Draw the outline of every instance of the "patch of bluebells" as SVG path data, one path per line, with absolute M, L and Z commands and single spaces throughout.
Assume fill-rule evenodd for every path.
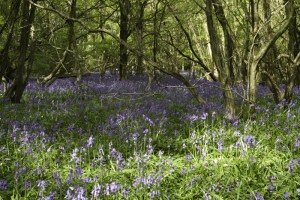
M 78 87 L 69 80 L 58 80 L 49 89 L 38 86 L 34 82 L 30 82 L 26 92 L 37 92 L 43 95 L 29 97 L 29 105 L 40 110 L 47 119 L 55 119 L 51 127 L 46 124 L 39 115 L 33 117 L 28 110 L 28 117 L 36 119 L 39 123 L 27 121 L 9 120 L 0 125 L 0 130 L 5 129 L 0 135 L 1 139 L 8 135 L 15 145 L 21 148 L 24 163 L 16 163 L 13 172 L 17 181 L 21 181 L 23 176 L 30 174 L 39 177 L 48 176 L 44 171 L 52 166 L 30 167 L 25 159 L 38 161 L 39 155 L 46 152 L 55 158 L 58 154 L 60 161 L 52 164 L 57 166 L 48 179 L 36 181 L 26 181 L 21 185 L 27 190 L 37 186 L 40 199 L 58 199 L 58 192 L 45 193 L 49 190 L 61 190 L 66 187 L 66 191 L 61 191 L 66 199 L 87 199 L 91 196 L 96 199 L 121 195 L 126 199 L 144 189 L 148 198 L 162 197 L 165 189 L 159 187 L 179 177 L 187 177 L 194 173 L 205 173 L 201 170 L 207 170 L 211 179 L 216 181 L 207 190 L 203 189 L 203 199 L 213 199 L 210 193 L 223 191 L 234 192 L 234 183 L 226 186 L 222 181 L 215 180 L 219 163 L 210 161 L 210 159 L 220 159 L 211 151 L 225 152 L 229 133 L 233 129 L 232 139 L 239 149 L 244 144 L 250 148 L 256 147 L 259 137 L 251 132 L 250 125 L 252 123 L 259 127 L 258 121 L 245 124 L 244 130 L 240 130 L 243 124 L 242 120 L 231 121 L 229 125 L 220 120 L 219 127 L 220 131 L 208 131 L 206 126 L 200 126 L 200 130 L 190 133 L 190 141 L 184 140 L 183 134 L 193 128 L 184 125 L 201 125 L 206 123 L 210 120 L 214 121 L 222 111 L 222 102 L 210 102 L 206 105 L 195 105 L 189 92 L 183 89 L 173 88 L 162 90 L 157 85 L 153 86 L 154 91 L 163 94 L 163 98 L 153 95 L 146 97 L 140 103 L 132 97 L 128 98 L 118 95 L 107 96 L 111 93 L 138 93 L 146 85 L 144 80 L 134 80 L 140 82 L 125 81 L 120 84 L 112 77 L 105 78 L 99 83 L 97 78 L 83 78 L 83 87 Z M 182 163 L 179 156 L 174 158 L 168 152 L 171 148 L 165 149 L 157 144 L 157 140 L 161 135 L 168 136 L 169 132 L 176 138 L 177 145 L 182 152 L 186 152 L 182 157 Z M 197 87 L 198 92 L 204 95 L 208 101 L 215 99 L 222 100 L 222 95 L 217 87 L 218 83 L 208 83 L 207 87 Z M 295 173 L 300 160 L 292 159 L 287 165 L 286 172 Z M 124 144 L 126 140 L 135 147 L 135 153 L 122 152 L 120 145 Z M 114 148 L 107 140 L 98 142 L 98 136 L 103 134 L 109 138 L 117 137 Z M 187 188 L 198 187 L 201 181 L 196 182 L 194 177 L 188 181 Z M 64 117 L 72 119 L 77 116 L 76 109 L 82 116 L 81 121 L 71 120 L 71 121 L 59 119 Z M 0 190 L 7 190 L 8 185 L 6 180 L 0 180 Z M 297 134 L 294 141 L 294 152 L 299 151 L 299 140 Z M 60 144 L 56 150 L 57 138 L 69 139 L 65 144 Z M 275 192 L 276 186 L 272 181 L 267 190 L 271 193 Z M 104 180 L 95 178 L 89 173 L 110 177 Z M 270 114 L 268 110 L 257 106 L 255 111 Z M 171 85 L 180 84 L 173 80 L 164 80 L 164 84 Z M 99 116 L 111 109 L 110 114 L 102 120 Z M 256 199 L 263 199 L 258 190 L 253 193 Z M 87 104 L 81 100 L 87 101 L 92 100 L 90 96 L 97 96 L 96 100 Z M 279 126 L 282 122 L 276 118 L 273 125 Z M 285 192 L 283 198 L 291 198 L 292 194 Z M 55 100 L 50 98 L 49 91 L 56 96 Z M 106 103 L 104 107 L 98 105 L 101 100 Z M 115 104 L 111 103 L 118 98 L 123 98 Z M 288 111 L 287 115 L 294 119 L 294 115 Z M 10 117 L 0 113 L 1 119 Z M 210 145 L 217 145 L 217 149 L 210 149 Z M 7 150 L 0 150 L 1 155 L 5 154 Z M 65 94 L 70 94 L 69 98 L 65 98 Z M 289 130 L 298 126 L 289 126 Z M 207 136 L 203 137 L 203 132 L 207 132 Z M 282 138 L 280 145 L 286 141 Z M 300 197 L 300 189 L 297 189 L 298 194 Z M 189 166 L 181 164 L 187 162 Z M 4 148 L 7 144 L 1 144 Z M 262 124 L 267 122 L 263 119 Z M 251 161 L 256 162 L 254 157 Z M 46 115 L 52 113 L 51 117 Z M 95 116 L 88 114 L 92 112 Z M 191 147 L 195 147 L 194 152 Z M 178 182 L 183 180 L 178 178 Z M 48 103 L 51 107 L 47 108 Z M 278 110 L 282 109 L 279 105 Z M 211 129 L 216 128 L 207 126 Z M 79 141 L 75 137 L 79 137 Z
M 5 180 L 0 180 L 0 190 L 7 190 L 7 181 Z
M 254 147 L 256 143 L 256 138 L 252 135 L 248 135 L 244 137 L 244 141 L 247 146 L 250 147 Z

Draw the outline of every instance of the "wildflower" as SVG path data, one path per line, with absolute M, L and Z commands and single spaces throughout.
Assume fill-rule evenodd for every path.
M 158 195 L 160 195 L 160 191 L 159 190 L 155 190 L 157 191 L 148 192 L 148 194 L 146 194 L 150 197 L 160 196 Z
M 41 188 L 40 192 L 39 193 L 40 196 L 43 196 L 43 191 L 45 191 L 46 187 L 46 181 L 42 181 L 44 180 L 40 181 L 39 181 L 37 186 Z
M 300 196 L 300 188 L 297 189 L 298 196 Z
M 110 188 L 108 183 L 106 183 L 106 187 L 104 191 L 104 194 L 108 196 L 110 195 Z
M 187 161 L 190 163 L 192 159 L 192 158 L 191 154 L 188 154 L 187 157 Z
M 55 198 L 55 192 L 51 192 L 49 195 L 41 199 L 38 200 L 55 200 L 54 196 Z
M 63 198 L 67 199 L 71 199 L 75 198 L 72 193 L 73 193 L 74 187 L 72 187 L 72 186 L 68 188 L 66 196 Z
M 211 200 L 212 199 L 211 195 L 205 192 L 203 196 L 204 199 L 207 200 Z
M 28 181 L 26 181 L 25 184 L 25 190 L 29 190 L 31 187 L 31 183 Z
M 97 183 L 98 184 L 94 185 L 94 188 L 91 193 L 94 197 L 99 197 L 100 195 L 101 186 Z
M 53 176 L 53 177 L 58 183 L 59 186 L 60 184 L 61 186 L 62 182 L 60 178 L 59 172 L 54 172 L 52 176 Z
M 255 145 L 256 141 L 255 137 L 251 135 L 246 135 L 248 136 L 244 137 L 244 141 L 249 147 L 253 147 Z
M 5 180 L 0 180 L 0 190 L 6 190 L 7 188 L 7 181 Z
M 77 178 L 79 178 L 82 174 L 82 168 L 78 167 L 75 167 L 76 177 Z
M 86 191 L 85 190 L 83 187 L 77 186 L 75 193 L 75 199 L 80 200 L 87 200 L 89 199 L 83 196 Z
M 115 183 L 117 182 L 113 182 L 109 185 L 111 186 L 109 187 L 111 192 L 115 194 L 118 192 L 119 188 L 117 184 Z
M 240 136 L 240 132 L 238 131 L 234 131 L 234 132 L 232 136 L 233 137 L 239 137 Z
M 46 186 L 46 181 L 39 181 L 37 186 L 41 188 L 43 190 L 45 190 Z
M 112 158 L 116 158 L 116 157 L 118 153 L 116 149 L 114 148 L 110 151 L 110 155 Z
M 73 178 L 73 170 L 71 168 L 70 173 L 70 174 L 66 181 L 68 183 L 72 182 Z
M 283 194 L 284 198 L 285 199 L 289 199 L 290 198 L 290 194 L 288 192 L 284 192 L 284 196 Z
M 264 198 L 260 195 L 261 194 L 256 191 L 254 191 L 254 195 L 257 200 L 264 200 Z
M 297 135 L 296 134 L 296 139 L 294 140 L 296 140 L 294 144 L 294 151 L 296 151 L 300 146 L 299 136 Z
M 291 173 L 293 172 L 296 167 L 297 163 L 297 160 L 290 160 L 288 166 L 288 172 Z
M 267 192 L 271 192 L 269 193 L 273 192 L 274 188 L 272 185 L 270 186 L 268 186 L 267 190 L 269 191 Z
M 125 199 L 127 199 L 130 192 L 130 190 L 126 188 L 124 188 L 123 195 Z
M 217 142 L 218 147 L 218 151 L 221 152 L 223 149 L 224 140 L 221 140 Z
M 91 178 L 87 177 L 86 177 L 80 181 L 84 182 L 82 183 L 87 183 L 91 182 Z
M 200 117 L 201 120 L 205 120 L 207 118 L 208 114 L 209 113 L 203 113 Z
M 93 143 L 94 145 L 94 140 L 93 136 L 90 136 L 87 143 L 87 147 L 92 147 Z

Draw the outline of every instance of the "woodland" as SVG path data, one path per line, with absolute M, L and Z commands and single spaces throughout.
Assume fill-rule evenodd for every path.
M 5 0 L 0 3 L 0 199 L 207 199 L 296 199 L 300 197 L 300 119 L 298 115 L 300 108 L 300 2 L 296 0 L 71 0 Z

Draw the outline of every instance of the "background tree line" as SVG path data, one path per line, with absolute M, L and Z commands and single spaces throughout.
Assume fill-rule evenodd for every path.
M 5 97 L 16 103 L 20 102 L 30 76 L 43 77 L 38 80 L 43 84 L 48 85 L 52 83 L 58 75 L 69 74 L 76 75 L 78 84 L 84 72 L 99 72 L 104 73 L 108 69 L 119 74 L 120 80 L 127 79 L 130 73 L 141 74 L 146 73 L 149 78 L 149 88 L 158 71 L 173 76 L 186 85 L 199 102 L 206 102 L 197 93 L 194 87 L 179 72 L 183 70 L 189 71 L 193 76 L 220 82 L 223 92 L 227 117 L 232 118 L 235 114 L 235 104 L 232 86 L 238 84 L 245 88 L 244 98 L 249 105 L 256 103 L 256 92 L 258 83 L 266 83 L 272 92 L 275 102 L 279 103 L 284 99 L 290 103 L 293 93 L 293 88 L 299 79 L 300 51 L 300 28 L 299 23 L 300 17 L 299 2 L 294 0 L 228 0 L 123 0 L 42 0 L 9 0 L 0 2 L 0 73 L 1 79 L 12 79 L 12 83 L 5 92 Z M 284 84 L 283 90 L 280 84 Z

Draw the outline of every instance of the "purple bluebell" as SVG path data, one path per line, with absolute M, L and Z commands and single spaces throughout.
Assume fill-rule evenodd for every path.
M 96 184 L 95 184 L 93 189 L 91 193 L 93 197 L 99 197 L 101 192 L 101 187 L 98 183 Z
M 254 190 L 254 195 L 257 200 L 264 200 L 264 199 L 259 192 L 255 191 Z
M 250 147 L 254 147 L 256 143 L 256 141 L 255 137 L 251 135 L 248 135 L 244 137 L 244 142 Z
M 0 180 L 0 190 L 6 190 L 7 188 L 7 181 L 5 180 Z
M 93 136 L 90 136 L 87 143 L 87 147 L 92 147 L 94 143 L 94 139 Z
M 289 199 L 290 198 L 290 194 L 288 192 L 284 192 L 283 196 L 285 200 L 286 199 Z

